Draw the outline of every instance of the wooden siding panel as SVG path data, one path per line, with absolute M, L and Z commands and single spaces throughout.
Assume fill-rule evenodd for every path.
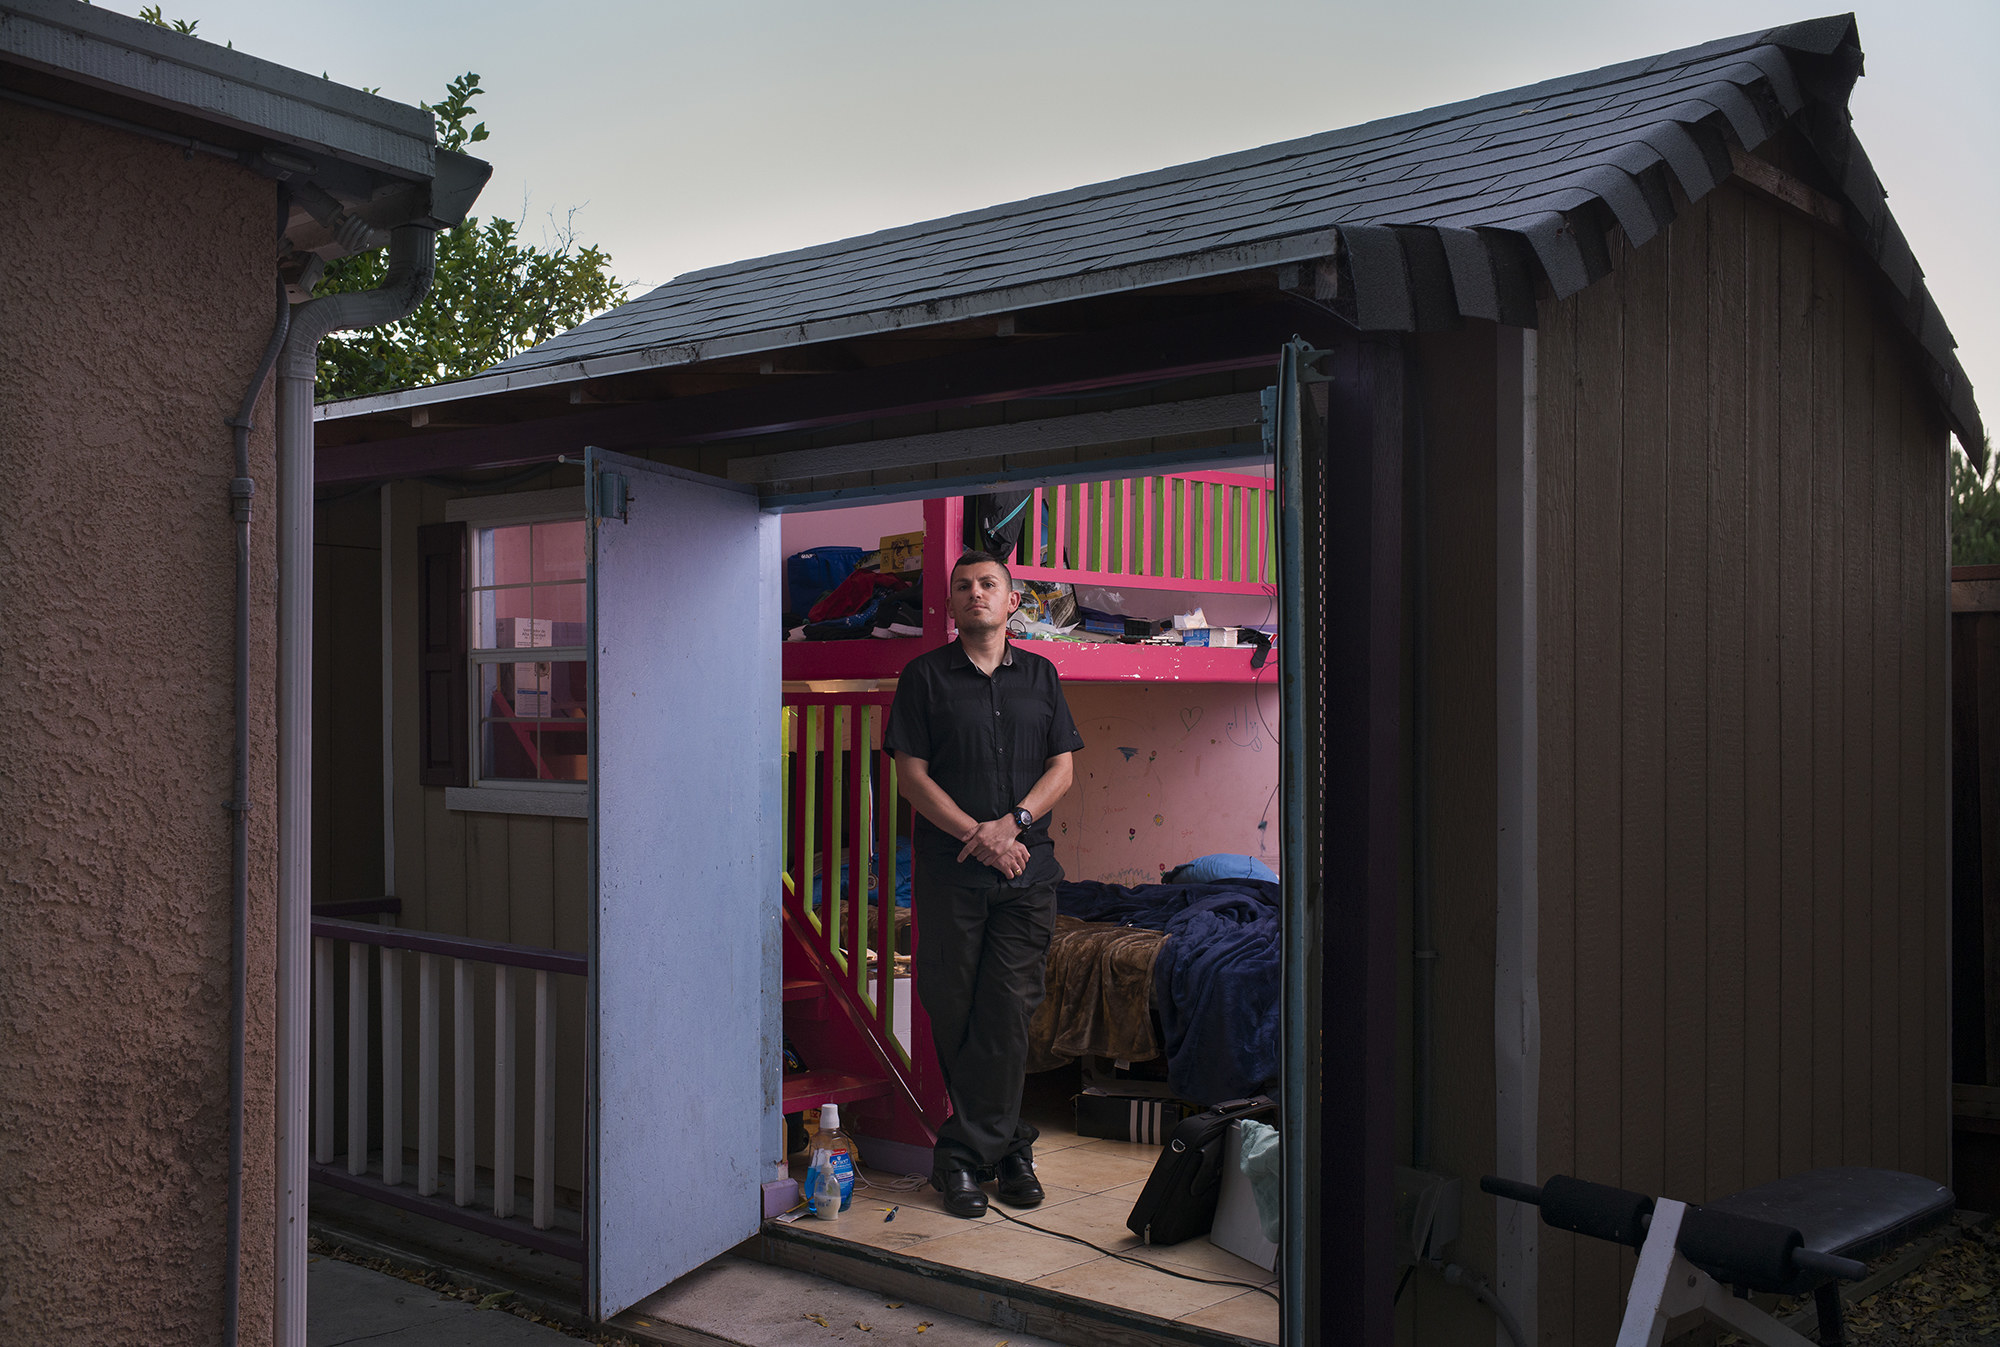
M 1745 954 L 1745 626 L 1747 618 L 1747 554 L 1745 249 L 1747 237 L 1743 194 L 1718 193 L 1708 209 L 1707 344 L 1708 420 L 1706 746 L 1706 861 L 1705 1150 L 1702 1201 L 1741 1190 L 1744 1140 Z
M 1614 1166 L 1622 1186 L 1698 1200 L 1814 1166 L 1854 1162 L 1942 1174 L 1947 1161 L 1945 930 L 1944 429 L 1846 240 L 1730 186 L 1683 213 L 1663 240 L 1618 255 L 1615 277 L 1543 312 L 1543 491 L 1571 493 L 1543 507 L 1542 596 L 1543 1173 Z M 1543 1242 L 1543 1341 L 1600 1342 L 1615 1334 L 1621 1276 L 1604 1274 L 1589 1249 Z M 1599 905 L 1604 873 L 1616 875 L 1608 911 Z M 1604 939 L 1615 945 L 1616 970 L 1601 968 Z
M 1790 213 L 1779 213 L 1780 243 L 1776 345 L 1778 396 L 1777 451 L 1779 480 L 1777 585 L 1780 651 L 1779 700 L 1780 959 L 1779 966 L 1778 1173 L 1790 1174 L 1814 1167 L 1814 955 L 1817 895 L 1814 884 L 1813 593 L 1813 441 L 1812 229 Z
M 1916 454 L 1923 470 L 1915 515 L 1923 538 L 1920 611 L 1935 615 L 1925 628 L 1924 700 L 1927 712 L 1923 738 L 1930 748 L 1926 769 L 1922 831 L 1926 881 L 1923 905 L 1925 1011 L 1918 1030 L 1929 1051 L 1924 1088 L 1916 1093 L 1927 1102 L 1922 1125 L 1926 1175 L 1943 1184 L 1951 1177 L 1950 1021 L 1949 1000 L 1944 990 L 1949 984 L 1950 735 L 1948 573 L 1949 547 L 1946 507 L 1949 477 L 1948 432 L 1936 407 L 1928 401 L 1928 386 L 1919 382 L 1908 390 L 1905 452 Z
M 1575 763 L 1577 529 L 1585 503 L 1578 496 L 1580 351 L 1578 302 L 1556 305 L 1541 324 L 1537 341 L 1538 428 L 1536 442 L 1539 584 L 1537 633 L 1539 809 L 1539 980 L 1542 1038 L 1537 1181 L 1555 1173 L 1586 1173 L 1578 1151 L 1577 1096 L 1585 1081 L 1576 1069 L 1578 1025 L 1586 1010 L 1579 1002 L 1580 958 L 1576 947 L 1578 799 Z M 1544 1226 L 1540 1229 L 1541 1341 L 1563 1343 L 1575 1332 L 1574 1317 L 1584 1294 L 1585 1240 Z
M 1619 530 L 1622 514 L 1622 278 L 1615 274 L 1577 296 L 1573 530 L 1573 718 L 1568 727 L 1575 785 L 1573 801 L 1574 1060 L 1603 1065 L 1576 1077 L 1573 1116 L 1575 1174 L 1615 1184 L 1621 1171 L 1622 1059 L 1618 1010 L 1622 1000 L 1621 737 L 1598 729 L 1619 723 L 1623 698 L 1620 630 L 1622 573 Z M 1600 1240 L 1576 1240 L 1576 1332 L 1617 1313 L 1622 1299 L 1620 1248 Z
M 1620 1055 L 1624 1092 L 1621 1126 L 1621 1184 L 1654 1195 L 1664 1190 L 1666 1139 L 1665 1074 L 1667 973 L 1661 956 L 1667 938 L 1665 669 L 1668 649 L 1666 567 L 1668 352 L 1668 252 L 1659 245 L 1636 251 L 1626 246 L 1622 266 L 1626 291 L 1623 447 L 1620 526 L 1623 539 L 1621 657 L 1621 823 L 1622 885 Z
M 1841 360 L 1842 435 L 1838 451 L 1845 471 L 1839 534 L 1842 551 L 1841 594 L 1846 620 L 1841 660 L 1844 669 L 1842 845 L 1843 883 L 1842 1052 L 1844 1069 L 1842 1153 L 1846 1164 L 1866 1165 L 1871 1152 L 1874 1078 L 1872 1052 L 1874 829 L 1874 649 L 1877 638 L 1872 607 L 1877 486 L 1869 452 L 1872 426 L 1872 361 L 1867 294 L 1842 255 L 1835 257 L 1844 294 Z
M 1841 526 L 1844 483 L 1841 349 L 1844 333 L 1844 245 L 1822 233 L 1813 233 L 1812 328 L 1812 620 L 1813 688 L 1812 692 L 1814 944 L 1813 967 L 1813 1163 L 1816 1167 L 1840 1165 L 1845 1154 L 1842 1100 L 1848 1082 L 1842 1036 L 1845 931 L 1841 917 L 1846 876 L 1842 853 L 1845 772 L 1843 695 L 1846 684 L 1843 649 L 1846 640 Z
M 1905 859 L 1901 844 L 1900 803 L 1903 795 L 1900 704 L 1903 696 L 1900 650 L 1911 631 L 1902 611 L 1905 556 L 1904 459 L 1899 441 L 1899 364 L 1878 324 L 1869 324 L 1871 412 L 1867 449 L 1875 491 L 1871 625 L 1873 629 L 1872 775 L 1878 783 L 1872 802 L 1871 963 L 1870 1048 L 1873 1102 L 1870 1151 L 1877 1163 L 1900 1169 L 1901 1126 L 1899 1052 L 1901 1035 L 1900 940 Z
M 1897 573 L 1892 598 L 1900 621 L 1895 653 L 1900 662 L 1896 734 L 1901 755 L 1898 798 L 1899 900 L 1896 921 L 1898 1020 L 1906 1043 L 1924 1032 L 1924 895 L 1931 881 L 1923 814 L 1930 800 L 1926 777 L 1930 755 L 1926 658 L 1931 654 L 1925 632 L 1923 589 L 1928 567 L 1923 564 L 1922 548 L 1930 542 L 1930 530 L 1920 525 L 1924 479 L 1921 448 L 1910 430 L 1914 408 L 1899 349 L 1888 341 L 1879 354 L 1894 379 L 1896 394 L 1890 420 L 1890 439 L 1899 468 L 1898 517 L 1911 523 L 1900 530 L 1904 560 Z M 1893 1062 L 1899 1073 L 1898 1168 L 1922 1173 L 1929 1159 L 1924 1117 L 1925 1072 L 1933 1066 L 1927 1044 L 1924 1051 L 1899 1050 Z
M 1668 253 L 1668 386 L 1667 425 L 1665 717 L 1666 1031 L 1664 1057 L 1665 1192 L 1700 1201 L 1705 1195 L 1707 940 L 1706 882 L 1708 754 L 1706 705 L 1708 649 L 1706 544 L 1708 540 L 1707 387 L 1707 215 L 1702 209 L 1686 209 L 1662 241 Z
M 1497 828 L 1496 616 L 1495 407 L 1497 358 L 1494 328 L 1481 324 L 1418 338 L 1418 387 L 1424 410 L 1427 577 L 1427 681 L 1431 702 L 1429 758 L 1422 766 L 1431 784 L 1428 832 L 1436 975 L 1432 1168 L 1472 1179 L 1493 1171 L 1495 1150 L 1495 1051 L 1493 1033 Z M 1440 1279 L 1420 1271 L 1408 1287 L 1414 1347 L 1452 1347 L 1492 1335 L 1490 1311 Z M 1496 1202 L 1469 1196 L 1462 1209 L 1462 1233 L 1450 1256 L 1484 1268 L 1494 1267 Z
M 1742 1187 L 1780 1178 L 1780 1032 L 1787 1013 L 1783 998 L 1783 820 L 1780 785 L 1783 757 L 1779 679 L 1783 559 L 1780 520 L 1781 345 L 1780 340 L 1781 219 L 1776 206 L 1746 196 L 1744 379 L 1745 383 L 1746 527 L 1744 701 L 1744 1014 Z
M 556 1025 L 553 1086 L 556 1103 L 556 1182 L 560 1187 L 581 1192 L 585 1138 L 586 986 L 583 978 L 561 977 L 554 979 Z M 581 819 L 553 819 L 551 838 L 554 880 L 552 941 L 556 949 L 586 953 L 590 948 L 588 931 L 588 823 Z
M 547 948 L 555 947 L 554 893 L 553 818 L 533 816 L 507 816 L 506 848 L 508 875 L 506 906 L 510 938 L 514 943 Z

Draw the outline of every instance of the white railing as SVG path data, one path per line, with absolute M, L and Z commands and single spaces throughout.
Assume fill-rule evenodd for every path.
M 316 916 L 314 933 L 314 1153 L 316 1177 L 341 1187 L 556 1252 L 573 1254 L 573 1240 L 522 1239 L 516 1212 L 518 1082 L 523 1068 L 516 1039 L 517 1000 L 524 973 L 533 973 L 531 1193 L 530 1224 L 535 1232 L 556 1227 L 556 1084 L 554 1076 L 555 976 L 586 976 L 587 961 L 583 955 Z M 477 970 L 482 964 L 492 969 L 492 1219 L 509 1224 L 503 1229 L 470 1211 L 477 1199 Z M 406 972 L 409 959 L 417 961 L 415 1194 L 422 1204 L 407 1200 L 404 1077 Z M 441 1093 L 445 1082 L 440 1025 L 447 980 L 451 1005 L 450 1087 L 452 1092 L 451 1197 L 440 1199 Z M 336 1129 L 337 945 L 346 944 L 346 1127 Z M 370 1176 L 371 1069 L 380 1067 L 380 1178 Z M 371 1062 L 371 1005 L 379 1007 L 379 1052 Z M 334 1161 L 344 1152 L 346 1183 Z

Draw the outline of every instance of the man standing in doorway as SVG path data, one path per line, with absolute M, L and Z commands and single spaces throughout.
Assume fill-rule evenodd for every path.
M 1016 1207 L 1033 1207 L 1045 1196 L 1034 1172 L 1031 1147 L 1038 1131 L 1020 1120 L 1029 1021 L 1044 995 L 1045 964 L 1056 913 L 1055 889 L 1063 876 L 1048 831 L 1049 810 L 1071 785 L 1073 752 L 1083 745 L 1050 660 L 1011 647 L 1005 626 L 1020 602 L 1005 562 L 987 553 L 968 552 L 951 569 L 948 609 L 960 632 L 956 642 L 913 659 L 900 676 L 885 742 L 897 758 L 902 793 L 916 809 L 914 890 L 916 989 L 927 1012 L 954 1113 L 940 1129 L 932 1178 L 949 1212 L 972 1219 L 987 1211 L 981 1180 L 992 1173 L 1000 1200 Z

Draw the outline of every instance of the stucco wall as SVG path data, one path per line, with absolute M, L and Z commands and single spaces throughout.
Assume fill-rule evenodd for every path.
M 0 1320 L 7 1342 L 215 1342 L 222 1316 L 228 1105 L 233 609 L 232 455 L 225 425 L 261 352 L 272 316 L 273 187 L 233 165 L 84 122 L 0 102 L 0 515 L 0 681 L 11 701 L 0 793 L 0 1241 Z M 252 905 L 242 1341 L 269 1341 L 273 1263 L 274 589 L 271 400 L 266 392 L 252 444 L 258 486 L 253 633 Z

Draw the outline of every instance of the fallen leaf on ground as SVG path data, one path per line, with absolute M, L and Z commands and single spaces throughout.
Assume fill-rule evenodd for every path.
M 514 1294 L 510 1291 L 501 1291 L 486 1295 L 477 1302 L 477 1309 L 491 1309 L 496 1308 L 504 1301 Z
M 857 1319 L 854 1323 L 855 1327 L 865 1332 L 873 1332 L 872 1327 Z
M 903 1308 L 903 1302 L 888 1302 L 885 1306 L 886 1308 L 895 1309 Z
M 802 1314 L 802 1318 L 812 1321 L 823 1327 L 829 1327 L 828 1320 L 821 1314 L 810 1312 Z

